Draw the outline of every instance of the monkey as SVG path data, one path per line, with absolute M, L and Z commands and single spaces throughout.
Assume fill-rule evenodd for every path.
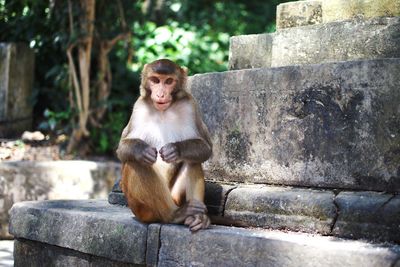
M 120 185 L 127 201 L 128 206 L 139 221 L 146 223 L 158 222 L 184 224 L 192 231 L 208 228 L 210 221 L 204 201 L 205 180 L 202 164 L 212 156 L 212 145 L 209 132 L 202 118 L 196 102 L 191 94 L 186 90 L 187 70 L 168 59 L 159 59 L 144 66 L 141 74 L 140 95 L 135 103 L 128 123 L 122 132 L 116 153 L 122 164 L 122 177 Z

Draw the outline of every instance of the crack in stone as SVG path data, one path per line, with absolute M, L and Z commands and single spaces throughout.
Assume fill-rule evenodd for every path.
M 396 197 L 396 194 L 394 194 L 390 197 L 389 198 L 389 199 L 384 202 L 379 208 L 378 210 L 380 210 L 384 208 L 388 203 Z
M 340 212 L 340 208 L 336 200 L 336 199 L 338 195 L 341 191 L 334 190 L 332 191 L 335 195 L 333 199 L 333 203 L 335 207 L 335 213 L 330 230 L 330 234 L 334 235 L 333 234 L 333 231 L 337 222 L 337 221 L 339 217 Z
M 228 197 L 229 194 L 234 190 L 238 188 L 238 186 L 236 186 L 228 190 L 227 191 L 225 194 L 222 206 L 222 210 L 221 212 L 223 218 L 225 215 L 225 210 L 226 204 Z

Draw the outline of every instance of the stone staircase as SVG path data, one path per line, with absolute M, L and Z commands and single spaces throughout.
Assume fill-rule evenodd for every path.
M 280 5 L 277 10 L 277 29 L 276 33 L 231 37 L 229 72 L 195 75 L 189 79 L 188 86 L 198 102 L 213 139 L 214 155 L 207 163 L 206 203 L 211 213 L 245 221 L 252 227 L 247 229 L 219 226 L 192 234 L 187 228 L 177 225 L 143 224 L 135 220 L 124 205 L 124 199 L 117 185 L 110 194 L 109 201 L 56 201 L 17 203 L 11 211 L 10 231 L 15 237 L 15 266 L 42 266 L 43 261 L 53 266 L 306 266 L 400 266 L 400 140 L 400 1 L 323 0 L 291 2 Z

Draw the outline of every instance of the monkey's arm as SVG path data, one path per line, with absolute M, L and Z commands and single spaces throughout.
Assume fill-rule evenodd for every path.
M 157 155 L 157 150 L 149 145 L 141 139 L 121 139 L 118 148 L 116 152 L 118 157 L 123 163 L 136 160 L 137 161 L 148 165 L 152 165 L 156 161 Z

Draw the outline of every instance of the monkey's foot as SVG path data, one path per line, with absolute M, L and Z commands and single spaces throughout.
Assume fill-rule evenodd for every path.
M 189 216 L 185 219 L 184 224 L 188 226 L 191 231 L 194 232 L 199 230 L 208 228 L 210 224 L 210 220 L 208 216 L 207 215 L 203 213 L 199 213 L 191 216 Z

